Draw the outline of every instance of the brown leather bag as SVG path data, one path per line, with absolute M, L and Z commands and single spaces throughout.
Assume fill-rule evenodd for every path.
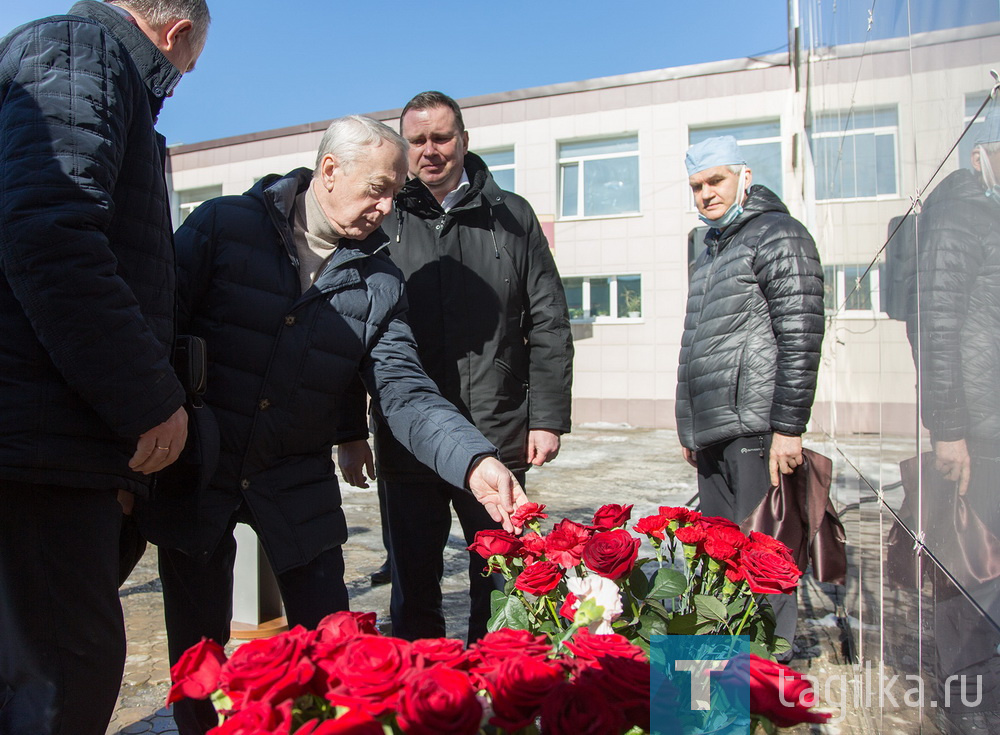
M 743 532 L 756 531 L 773 536 L 789 547 L 798 566 L 804 572 L 811 562 L 813 576 L 819 581 L 842 585 L 846 583 L 847 563 L 845 530 L 829 497 L 832 474 L 832 460 L 810 449 L 803 449 L 804 462 L 791 475 L 781 475 L 779 485 L 770 488 L 756 509 L 740 524 Z

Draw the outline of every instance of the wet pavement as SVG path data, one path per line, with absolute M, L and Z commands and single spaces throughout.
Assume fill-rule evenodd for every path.
M 696 472 L 682 460 L 675 432 L 595 425 L 576 428 L 564 438 L 562 453 L 551 465 L 529 471 L 526 490 L 533 501 L 548 505 L 549 524 L 564 517 L 585 523 L 599 506 L 610 502 L 634 504 L 633 519 L 655 512 L 659 505 L 688 505 L 695 502 Z M 122 589 L 121 598 L 127 627 L 128 653 L 120 699 L 108 733 L 177 733 L 168 709 L 163 707 L 169 687 L 169 671 L 155 548 L 150 548 Z M 838 624 L 851 608 L 848 597 L 857 592 L 820 584 L 806 577 L 806 583 L 800 593 L 800 623 L 796 641 L 797 653 L 792 665 L 797 669 L 820 677 L 850 668 L 844 634 Z M 346 579 L 354 611 L 375 611 L 383 628 L 388 629 L 389 586 L 371 587 L 369 576 L 384 560 L 375 486 L 367 490 L 344 487 L 344 505 L 351 536 L 345 547 Z M 457 520 L 445 554 L 444 596 L 449 636 L 465 639 L 468 608 L 466 588 L 467 558 Z M 838 724 L 819 727 L 800 726 L 795 732 L 857 733 L 870 732 L 855 712 Z M 857 482 L 834 484 L 843 506 L 857 501 Z M 837 453 L 819 437 L 806 437 L 806 444 L 831 456 Z M 860 469 L 876 471 L 885 458 L 883 449 L 870 453 L 873 466 Z M 866 457 L 864 450 L 851 455 Z

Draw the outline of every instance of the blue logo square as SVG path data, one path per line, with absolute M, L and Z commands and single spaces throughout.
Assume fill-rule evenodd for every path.
M 749 636 L 702 635 L 698 636 L 657 635 L 651 637 L 650 658 L 651 669 L 650 694 L 651 735 L 666 735 L 670 734 L 697 735 L 708 733 L 723 735 L 742 735 L 752 732 L 756 724 L 746 705 L 746 697 L 741 697 L 740 692 L 722 688 L 711 674 L 724 669 L 729 660 L 742 653 L 766 655 L 766 651 Z

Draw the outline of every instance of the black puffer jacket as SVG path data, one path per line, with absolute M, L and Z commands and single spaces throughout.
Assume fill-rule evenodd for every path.
M 290 223 L 295 196 L 310 183 L 312 172 L 302 168 L 284 176 L 266 176 L 245 195 L 219 198 L 201 205 L 176 232 L 181 328 L 207 340 L 209 363 L 208 389 L 204 397 L 220 423 L 221 459 L 210 489 L 205 493 L 188 548 L 213 549 L 234 510 L 245 500 L 272 565 L 280 572 L 304 564 L 326 549 L 344 543 L 347 533 L 331 451 L 333 443 L 366 436 L 363 420 L 360 436 L 343 432 L 345 392 L 359 374 L 394 434 L 448 482 L 462 487 L 474 458 L 497 452 L 439 393 L 420 367 L 412 335 L 404 320 L 406 305 L 401 275 L 381 248 L 387 238 L 380 229 L 363 241 L 343 240 L 311 288 L 301 294 L 297 258 Z
M 174 267 L 162 138 L 152 128 L 163 100 L 181 76 L 146 36 L 110 6 L 88 0 L 75 5 L 69 14 L 22 25 L 0 43 L 0 367 L 0 478 L 83 487 L 117 487 L 143 492 L 150 479 L 128 470 L 138 435 L 168 419 L 183 402 L 183 391 L 167 361 L 173 337 Z
M 408 317 L 417 341 L 421 362 L 444 396 L 461 410 L 501 452 L 501 460 L 514 471 L 526 469 L 526 436 L 529 429 L 547 429 L 563 433 L 570 431 L 573 346 L 564 291 L 556 266 L 532 208 L 523 198 L 498 188 L 482 159 L 470 152 L 464 161 L 471 188 L 447 214 L 419 180 L 410 180 L 396 199 L 394 211 L 382 226 L 391 238 L 391 256 L 405 276 L 410 305 Z M 376 413 L 376 443 L 381 471 L 386 477 L 407 476 L 426 472 L 386 433 Z
M 724 231 L 710 230 L 705 252 L 698 258 L 690 285 L 678 375 L 676 414 L 681 445 L 696 451 L 735 437 L 774 431 L 797 436 L 805 431 L 814 397 L 824 329 L 823 274 L 814 241 L 803 225 L 789 215 L 783 203 L 766 187 L 752 186 L 742 214 Z
M 920 345 L 915 357 L 921 372 L 921 415 L 934 440 L 949 441 L 964 439 L 979 443 L 993 456 L 1000 441 L 1000 203 L 984 195 L 984 188 L 975 173 L 961 168 L 944 179 L 927 199 L 918 221 L 917 283 L 910 283 L 911 293 L 917 293 L 918 312 L 908 315 L 908 331 L 912 345 Z

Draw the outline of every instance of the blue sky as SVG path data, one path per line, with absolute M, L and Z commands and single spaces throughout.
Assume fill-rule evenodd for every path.
M 456 98 L 782 50 L 787 47 L 786 0 L 721 1 L 695 4 L 687 0 L 638 0 L 616 4 L 594 0 L 511 0 L 489 3 L 478 0 L 415 3 L 330 0 L 208 0 L 214 18 L 206 49 L 194 72 L 181 81 L 174 97 L 167 101 L 158 127 L 172 145 L 328 119 L 346 114 L 372 112 L 401 107 L 414 93 L 437 88 Z M 72 0 L 6 0 L 0 3 L 0 34 L 37 17 L 67 12 Z

